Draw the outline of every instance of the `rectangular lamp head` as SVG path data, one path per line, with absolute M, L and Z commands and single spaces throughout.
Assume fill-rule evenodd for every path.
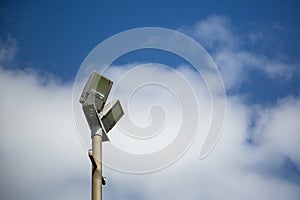
M 101 126 L 104 132 L 107 133 L 110 131 L 121 118 L 124 114 L 124 112 L 122 108 L 119 100 L 115 100 L 112 102 L 108 103 L 100 113 L 100 118 Z
M 102 110 L 107 99 L 113 83 L 112 81 L 96 72 L 93 72 L 90 76 L 85 86 L 81 96 L 79 102 L 84 105 L 85 104 L 90 105 L 95 104 L 96 108 L 99 112 Z

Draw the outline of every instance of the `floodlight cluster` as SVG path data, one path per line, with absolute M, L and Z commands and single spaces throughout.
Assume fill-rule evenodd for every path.
M 79 101 L 82 105 L 83 111 L 84 113 L 92 133 L 93 134 L 102 128 L 103 132 L 103 141 L 107 141 L 109 140 L 106 134 L 110 131 L 121 118 L 124 114 L 124 113 L 119 100 L 115 100 L 105 105 L 107 99 L 113 83 L 112 81 L 96 72 L 93 72 L 90 76 L 84 88 Z

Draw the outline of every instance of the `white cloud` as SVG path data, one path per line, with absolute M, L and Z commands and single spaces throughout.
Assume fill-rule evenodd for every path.
M 226 46 L 229 48 L 234 48 L 238 46 L 239 44 L 238 38 L 236 36 L 232 31 L 230 27 L 230 20 L 227 18 L 223 16 L 219 16 L 215 15 L 217 16 L 211 16 L 206 19 L 199 22 L 193 27 L 193 31 L 191 33 L 195 38 L 199 40 L 201 44 L 202 44 L 208 48 L 218 48 L 221 44 L 222 46 Z
M 88 198 L 89 193 L 89 162 L 85 154 L 75 133 L 72 118 L 72 111 L 70 103 L 72 85 L 61 86 L 53 82 L 46 85 L 41 85 L 39 78 L 27 73 L 21 72 L 13 72 L 0 69 L 1 113 L 0 118 L 1 124 L 0 171 L 1 180 L 0 195 L 0 199 L 79 199 Z
M 274 79 L 281 79 L 283 80 L 291 78 L 295 68 L 296 63 L 290 62 L 285 59 L 268 57 L 259 54 L 254 50 L 246 50 L 245 45 L 249 41 L 237 33 L 232 26 L 229 18 L 217 15 L 215 16 L 211 16 L 206 19 L 199 22 L 192 27 L 186 28 L 182 28 L 183 31 L 197 39 L 205 48 L 207 48 L 210 54 L 220 69 L 227 89 L 234 88 L 248 78 L 248 74 L 249 70 L 258 70 L 264 73 L 268 77 Z M 262 40 L 262 32 L 257 31 L 249 33 L 250 40 L 255 41 L 259 39 Z
M 300 100 L 292 97 L 287 97 L 279 101 L 277 105 L 268 109 L 260 109 L 257 121 L 257 126 L 254 132 L 254 139 L 258 140 L 262 143 L 264 148 L 266 148 L 268 153 L 273 152 L 278 152 L 278 153 L 288 157 L 300 167 L 300 154 L 298 150 L 298 145 L 300 140 L 300 136 L 299 132 L 300 128 L 300 124 L 298 123 L 298 119 L 300 111 Z
M 260 109 L 260 120 L 264 125 L 257 124 L 257 129 L 262 126 L 265 139 L 260 147 L 248 147 L 245 142 L 252 110 L 236 98 L 228 98 L 228 113 L 223 135 L 212 154 L 206 160 L 197 160 L 200 142 L 198 139 L 185 156 L 169 168 L 156 173 L 145 175 L 132 175 L 124 174 L 105 168 L 105 173 L 108 177 L 108 186 L 104 186 L 104 198 L 109 199 L 123 198 L 154 199 L 222 199 L 280 199 L 284 198 L 297 199 L 299 195 L 299 185 L 258 172 L 254 167 L 265 162 L 270 163 L 269 155 L 274 156 L 274 160 L 279 159 L 283 156 L 288 156 L 297 162 L 299 157 L 296 148 L 299 134 L 295 130 L 299 130 L 296 119 L 300 104 L 298 99 L 291 99 L 278 105 L 276 108 Z M 1 102 L 1 198 L 44 199 L 76 199 L 89 198 L 89 161 L 76 136 L 72 120 L 71 101 L 71 87 L 54 84 L 42 86 L 38 84 L 37 77 L 22 73 L 14 74 L 1 69 L 1 85 L 0 89 L 3 96 Z M 285 129 L 285 136 L 279 134 Z M 10 188 L 14 188 L 17 192 L 11 192 Z M 281 165 L 273 161 L 272 165 Z M 289 123 L 281 122 L 281 118 Z M 268 120 L 263 120 L 263 115 Z M 146 94 L 143 98 L 149 98 Z
M 184 157 L 167 169 L 156 173 L 140 176 L 136 176 L 120 174 L 113 171 L 109 171 L 109 175 L 112 183 L 117 183 L 113 186 L 120 188 L 121 192 L 114 194 L 110 194 L 111 190 L 105 192 L 107 199 L 122 198 L 122 194 L 126 196 L 126 192 L 131 193 L 143 194 L 142 199 L 199 199 L 199 198 L 216 200 L 223 199 L 241 199 L 245 200 L 258 199 L 298 199 L 300 193 L 298 184 L 281 177 L 277 174 L 269 173 L 268 169 L 261 169 L 266 166 L 270 166 L 274 168 L 281 168 L 283 158 L 287 156 L 291 158 L 299 166 L 298 162 L 294 157 L 300 157 L 297 149 L 290 150 L 290 145 L 294 146 L 298 142 L 299 133 L 295 133 L 294 128 L 290 129 L 286 126 L 299 126 L 295 122 L 288 124 L 280 123 L 280 129 L 286 129 L 286 134 L 279 133 L 270 129 L 264 130 L 262 134 L 265 138 L 270 134 L 276 137 L 285 137 L 284 142 L 267 138 L 257 147 L 246 145 L 247 133 L 251 116 L 253 110 L 235 98 L 230 98 L 228 102 L 228 114 L 223 134 L 214 151 L 204 160 L 198 160 L 196 155 L 199 153 L 199 141 L 197 141 Z M 283 117 L 286 121 L 299 112 L 299 109 L 293 110 L 295 104 L 300 104 L 300 99 L 293 99 L 293 104 L 286 102 L 280 105 L 275 110 L 271 109 L 259 110 L 262 116 L 268 116 L 269 121 L 264 123 L 271 127 L 276 129 L 277 125 L 277 121 L 272 121 L 288 109 L 291 113 L 287 112 Z M 278 146 L 277 142 L 281 142 L 281 146 Z M 258 125 L 253 129 L 259 129 Z M 288 170 L 284 168 L 280 170 Z

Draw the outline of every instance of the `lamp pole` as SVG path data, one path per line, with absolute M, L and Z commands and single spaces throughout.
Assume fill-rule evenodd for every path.
M 89 156 L 91 160 L 93 166 L 92 167 L 92 200 L 102 200 L 102 130 L 100 127 L 96 132 L 92 131 L 92 150 L 89 150 Z
M 82 105 L 82 108 L 90 128 L 91 132 L 92 144 L 92 149 L 88 150 L 88 155 L 91 161 L 92 165 L 92 200 L 102 200 L 102 185 L 105 185 L 106 183 L 105 177 L 102 177 L 102 142 L 109 141 L 109 139 L 106 134 L 111 130 L 124 114 L 124 113 L 119 100 L 115 100 L 109 104 L 105 105 L 106 100 L 113 83 L 112 81 L 101 75 L 96 72 L 93 72 L 88 80 L 80 97 L 79 101 Z

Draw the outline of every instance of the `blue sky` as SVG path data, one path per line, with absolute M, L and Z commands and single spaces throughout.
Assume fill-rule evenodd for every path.
M 90 1 L 86 3 L 70 1 L 1 1 L 2 6 L 1 13 L 1 34 L 4 39 L 8 35 L 17 38 L 19 50 L 19 57 L 21 62 L 32 62 L 39 66 L 44 66 L 48 64 L 48 70 L 58 74 L 63 74 L 63 77 L 72 78 L 76 72 L 76 68 L 90 51 L 93 48 L 100 42 L 113 35 L 126 30 L 139 27 L 150 26 L 167 27 L 165 28 L 177 29 L 182 26 L 192 26 L 200 20 L 212 14 L 224 15 L 230 18 L 232 24 L 238 33 L 243 34 L 253 27 L 264 27 L 269 24 L 277 24 L 282 27 L 286 31 L 270 34 L 275 38 L 270 38 L 269 44 L 257 46 L 252 50 L 261 50 L 265 53 L 278 53 L 276 51 L 288 54 L 296 58 L 299 52 L 299 31 L 300 23 L 297 19 L 299 18 L 299 6 L 297 1 L 278 1 L 233 1 L 221 3 L 218 1 L 211 1 L 207 2 L 199 1 L 172 1 L 172 3 L 165 1 Z M 264 45 L 268 47 L 270 52 L 265 52 Z
M 298 199 L 300 195 L 300 157 L 298 146 L 300 139 L 298 118 L 300 111 L 300 74 L 299 70 L 300 58 L 300 3 L 296 0 L 240 1 L 236 0 L 222 1 L 215 0 L 207 1 L 137 1 L 107 1 L 76 1 L 0 0 L 0 90 L 3 95 L 1 108 L 0 165 L 0 199 L 20 199 L 20 194 L 7 193 L 9 187 L 15 187 L 21 191 L 24 199 L 81 199 L 89 197 L 90 182 L 89 171 L 90 163 L 75 132 L 73 121 L 74 115 L 71 108 L 73 83 L 81 64 L 87 56 L 99 43 L 116 34 L 130 29 L 144 27 L 162 27 L 179 31 L 193 38 L 203 46 L 217 65 L 224 81 L 227 95 L 227 112 L 223 134 L 212 155 L 202 161 L 194 159 L 197 148 L 201 143 L 201 137 L 197 139 L 183 158 L 169 168 L 152 174 L 134 175 L 117 172 L 108 168 L 103 168 L 111 181 L 105 188 L 104 195 L 106 199 L 173 199 L 175 194 L 180 199 L 243 199 Z M 152 63 L 154 69 L 158 68 L 153 63 L 160 63 L 167 65 L 188 77 L 195 91 L 205 92 L 198 77 L 190 71 L 185 60 L 168 52 L 147 49 L 136 51 L 121 57 L 114 62 L 108 74 L 117 79 L 120 74 L 125 74 L 137 63 Z M 140 112 L 149 112 L 141 108 L 150 104 L 144 90 L 143 95 L 135 97 L 141 100 L 139 111 L 131 111 L 139 116 Z M 11 178 L 7 174 L 14 173 L 19 162 L 7 155 L 12 152 L 20 157 L 24 166 Z M 207 106 L 200 107 L 204 114 L 209 114 L 209 100 L 197 93 L 197 99 Z M 10 109 L 19 113 L 23 135 L 12 119 L 15 115 Z M 5 87 L 11 83 L 13 90 L 26 97 L 20 102 L 17 95 L 13 94 L 11 88 Z M 175 79 L 173 74 L 167 71 L 161 70 L 161 75 Z M 43 173 L 44 168 L 50 173 L 44 176 L 36 176 Z M 156 100 L 165 93 L 159 93 L 152 98 Z M 155 76 L 151 70 L 146 69 L 150 77 Z M 173 99 L 166 98 L 169 103 L 172 108 Z M 206 126 L 199 125 L 199 130 L 204 130 Z M 67 137 L 71 138 L 67 146 L 65 142 Z M 183 186 L 187 194 L 179 191 Z M 48 187 L 43 188 L 42 183 L 47 183 Z M 117 145 L 119 138 L 114 136 Z M 206 122 L 206 117 L 200 119 Z M 14 137 L 10 139 L 10 132 Z M 16 108 L 21 103 L 22 107 Z

